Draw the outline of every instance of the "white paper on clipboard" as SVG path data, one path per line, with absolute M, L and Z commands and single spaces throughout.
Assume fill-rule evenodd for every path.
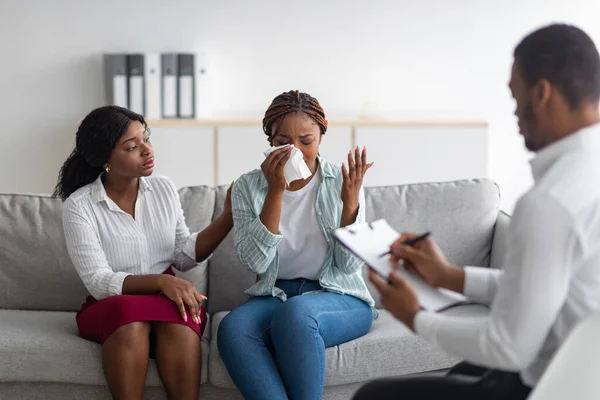
M 334 231 L 335 238 L 386 280 L 393 268 L 388 255 L 381 255 L 388 252 L 392 243 L 401 235 L 383 219 L 370 223 L 358 224 L 343 228 L 339 228 Z M 411 285 L 417 294 L 421 308 L 430 311 L 440 311 L 456 305 L 467 303 L 467 298 L 460 294 L 444 289 L 435 288 L 426 283 L 422 278 L 399 267 L 397 273 Z

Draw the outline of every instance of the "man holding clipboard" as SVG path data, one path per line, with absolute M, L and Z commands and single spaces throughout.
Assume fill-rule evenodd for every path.
M 439 398 L 524 400 L 539 380 L 556 351 L 577 323 L 600 305 L 600 58 L 594 44 L 587 34 L 575 27 L 566 25 L 550 25 L 527 35 L 515 49 L 510 88 L 516 103 L 515 113 L 526 147 L 537 154 L 531 163 L 535 184 L 517 203 L 509 230 L 507 254 L 502 270 L 473 267 L 460 268 L 450 264 L 432 238 L 427 237 L 408 246 L 404 243 L 414 239 L 419 235 L 403 234 L 390 248 L 392 261 L 403 261 L 405 268 L 411 270 L 431 285 L 459 293 L 476 302 L 490 305 L 489 316 L 479 319 L 468 319 L 422 310 L 414 288 L 396 273 L 392 273 L 387 282 L 370 270 L 370 278 L 381 293 L 383 303 L 391 313 L 418 334 L 447 352 L 467 360 L 444 376 L 399 378 L 374 381 L 359 390 L 354 399 L 432 399 Z

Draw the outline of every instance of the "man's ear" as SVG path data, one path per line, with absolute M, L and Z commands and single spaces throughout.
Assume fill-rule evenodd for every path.
M 556 89 L 554 87 L 547 79 L 540 79 L 533 89 L 534 91 L 534 106 L 537 106 L 539 108 L 549 108 L 552 96 L 553 96 Z

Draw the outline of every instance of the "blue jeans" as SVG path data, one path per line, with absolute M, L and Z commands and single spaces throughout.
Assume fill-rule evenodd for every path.
M 341 344 L 365 335 L 370 329 L 372 322 L 372 311 L 366 303 L 354 297 L 327 292 L 303 295 L 302 293 L 321 289 L 319 282 L 300 279 L 288 281 L 277 281 L 276 285 L 286 293 L 288 299 L 285 303 L 274 297 L 255 297 L 225 316 L 218 329 L 218 349 L 230 375 L 245 399 L 275 400 L 284 399 L 300 399 L 313 400 L 322 398 L 325 369 L 325 348 Z

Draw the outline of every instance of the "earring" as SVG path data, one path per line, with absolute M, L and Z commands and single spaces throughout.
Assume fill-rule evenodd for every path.
M 110 173 L 110 168 L 108 165 L 105 169 L 105 171 L 107 174 Z

